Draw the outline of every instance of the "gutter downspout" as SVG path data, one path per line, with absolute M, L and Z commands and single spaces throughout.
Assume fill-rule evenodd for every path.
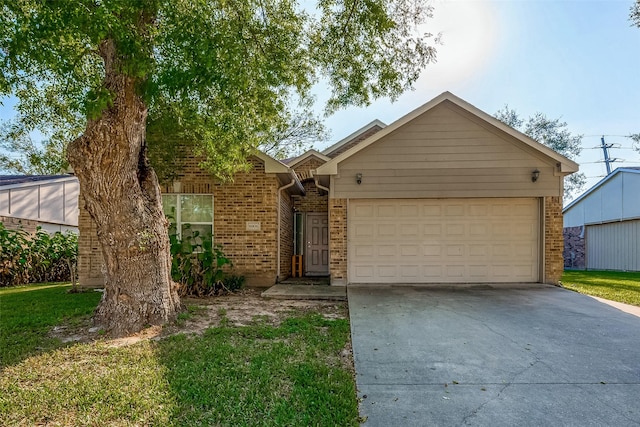
M 312 178 L 313 177 L 316 187 L 326 191 L 328 194 L 328 195 L 330 194 L 330 190 L 329 188 L 324 186 L 319 183 L 318 178 L 314 173 L 314 170 L 310 170 L 310 174 Z
M 277 224 L 277 270 L 276 283 L 279 283 L 280 278 L 281 274 L 281 262 L 280 264 L 281 256 L 281 197 L 282 191 L 291 187 L 296 183 L 296 178 L 292 175 L 291 182 L 282 186 L 278 188 L 278 201 Z

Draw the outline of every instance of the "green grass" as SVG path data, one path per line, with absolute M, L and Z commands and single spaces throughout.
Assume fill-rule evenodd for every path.
M 313 425 L 341 426 L 358 425 L 356 392 L 352 374 L 341 362 L 340 353 L 349 340 L 349 325 L 346 319 L 326 319 L 316 313 L 292 313 L 277 327 L 258 319 L 250 326 L 235 327 L 224 321 L 220 327 L 210 328 L 201 336 L 181 334 L 156 341 L 146 341 L 124 347 L 109 347 L 106 342 L 73 345 L 46 351 L 37 348 L 42 344 L 31 344 L 32 355 L 27 357 L 27 347 L 0 371 L 0 425 L 145 425 L 184 426 L 201 425 L 246 426 Z M 19 312 L 26 317 L 30 307 L 48 303 L 65 305 L 61 300 L 78 296 L 71 294 L 50 294 L 54 288 L 41 288 L 22 292 L 32 297 L 19 303 L 12 299 L 11 325 Z M 22 333 L 29 334 L 32 328 L 37 330 L 36 336 L 42 337 L 53 316 L 34 325 L 24 325 Z M 8 305 L 7 296 L 22 294 L 16 290 L 1 290 L 3 312 Z M 83 307 L 74 315 L 61 315 L 71 322 L 86 315 Z M 0 328 L 4 329 L 9 318 L 2 313 Z
M 562 283 L 565 288 L 589 295 L 595 296 L 615 301 L 640 306 L 640 272 L 591 271 L 565 271 L 562 279 Z
M 101 298 L 101 294 L 97 292 L 75 293 L 66 293 L 72 286 L 64 284 L 40 284 L 5 288 L 0 288 L 0 367 L 18 362 L 25 357 L 32 354 L 57 348 L 64 344 L 58 339 L 48 336 L 51 329 L 55 326 L 65 322 L 70 326 L 87 318 L 93 311 Z

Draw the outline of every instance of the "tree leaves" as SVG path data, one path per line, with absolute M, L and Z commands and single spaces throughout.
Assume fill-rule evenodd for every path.
M 291 134 L 300 136 L 294 146 L 305 140 L 324 137 L 321 122 L 311 112 L 313 105 L 312 88 L 320 82 L 331 87 L 325 111 L 329 114 L 348 105 L 367 105 L 380 96 L 395 98 L 414 83 L 425 65 L 435 60 L 435 49 L 428 44 L 432 36 L 421 29 L 433 11 L 424 0 L 321 0 L 315 11 L 292 0 L 160 0 L 141 2 L 132 0 L 74 1 L 0 0 L 0 93 L 18 96 L 19 121 L 27 132 L 49 128 L 68 129 L 67 136 L 72 139 L 78 136 L 78 123 L 98 117 L 112 101 L 112 94 L 104 87 L 104 60 L 100 51 L 108 41 L 119 51 L 120 71 L 136 80 L 140 92 L 149 108 L 149 125 L 163 119 L 169 121 L 162 134 L 174 141 L 182 137 L 204 158 L 203 165 L 216 175 L 227 177 L 244 164 L 247 154 L 260 147 L 269 147 L 278 155 L 286 155 Z M 284 148 L 278 148 L 278 141 L 284 141 Z M 150 136 L 149 147 L 155 144 Z
M 526 121 L 520 117 L 516 110 L 512 109 L 507 104 L 503 108 L 495 113 L 494 117 L 513 128 L 519 130 L 531 138 L 543 144 L 570 159 L 575 159 L 580 155 L 582 148 L 581 144 L 583 135 L 575 135 L 570 132 L 568 128 L 568 124 L 557 119 L 548 119 L 544 114 L 539 112 L 528 118 Z M 564 197 L 568 198 L 581 191 L 586 181 L 585 173 L 575 173 L 565 177 L 564 184 Z
M 630 14 L 629 18 L 633 25 L 639 28 L 640 28 L 640 0 L 636 0 L 634 4 L 631 6 L 630 10 Z

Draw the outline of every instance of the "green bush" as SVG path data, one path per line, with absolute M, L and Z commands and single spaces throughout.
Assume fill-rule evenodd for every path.
M 77 235 L 70 233 L 63 234 L 59 232 L 51 235 L 38 227 L 36 233 L 31 234 L 21 229 L 15 230 L 8 229 L 0 222 L 0 286 L 7 286 L 43 282 L 70 281 L 76 282 L 78 243 Z
M 202 235 L 196 230 L 190 235 L 181 239 L 175 234 L 169 234 L 172 259 L 172 279 L 181 285 L 178 293 L 182 296 L 207 296 L 216 295 L 226 292 L 230 292 L 240 289 L 244 284 L 244 276 L 228 275 L 223 271 L 225 266 L 232 266 L 231 260 L 226 257 L 219 246 L 214 246 L 212 234 Z

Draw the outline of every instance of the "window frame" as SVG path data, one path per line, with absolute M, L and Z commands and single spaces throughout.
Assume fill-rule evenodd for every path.
M 163 212 L 166 218 L 168 216 L 164 212 L 164 197 L 173 196 L 175 197 L 175 205 L 176 209 L 175 218 L 175 222 L 176 234 L 180 240 L 182 237 L 182 228 L 184 224 L 197 225 L 211 225 L 211 230 L 212 240 L 214 237 L 215 205 L 215 199 L 214 194 L 210 193 L 164 193 L 161 195 L 163 206 Z M 207 196 L 211 197 L 211 222 L 182 222 L 182 201 L 181 196 Z M 171 220 L 168 221 L 171 225 Z

